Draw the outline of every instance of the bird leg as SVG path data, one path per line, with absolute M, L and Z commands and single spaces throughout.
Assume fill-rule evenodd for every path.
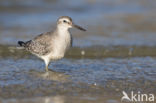
M 45 70 L 46 68 L 46 72 L 50 71 L 48 69 L 48 65 L 46 65 Z
M 45 64 L 45 68 L 46 72 L 50 71 L 48 69 L 49 64 L 49 60 L 44 60 Z

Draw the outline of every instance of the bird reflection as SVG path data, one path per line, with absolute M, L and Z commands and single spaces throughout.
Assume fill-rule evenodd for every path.
M 64 73 L 54 71 L 50 70 L 52 71 L 45 72 L 41 72 L 31 71 L 31 75 L 32 73 L 33 75 L 46 80 L 52 80 L 56 81 L 65 82 L 69 81 L 69 75 L 64 74 Z
M 64 101 L 64 97 L 62 96 L 55 96 L 53 97 L 47 97 L 43 98 L 43 102 L 41 103 L 66 103 Z

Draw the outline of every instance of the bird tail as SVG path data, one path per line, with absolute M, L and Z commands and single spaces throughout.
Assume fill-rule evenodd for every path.
M 25 47 L 26 43 L 22 41 L 18 41 L 18 43 L 21 47 Z

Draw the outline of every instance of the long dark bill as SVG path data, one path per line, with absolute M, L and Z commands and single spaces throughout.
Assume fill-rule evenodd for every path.
M 85 31 L 87 30 L 77 25 L 73 24 L 73 28 L 74 27 L 80 30 Z

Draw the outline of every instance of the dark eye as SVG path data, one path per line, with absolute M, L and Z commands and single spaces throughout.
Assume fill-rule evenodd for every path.
M 62 21 L 66 23 L 68 21 L 64 20 Z

